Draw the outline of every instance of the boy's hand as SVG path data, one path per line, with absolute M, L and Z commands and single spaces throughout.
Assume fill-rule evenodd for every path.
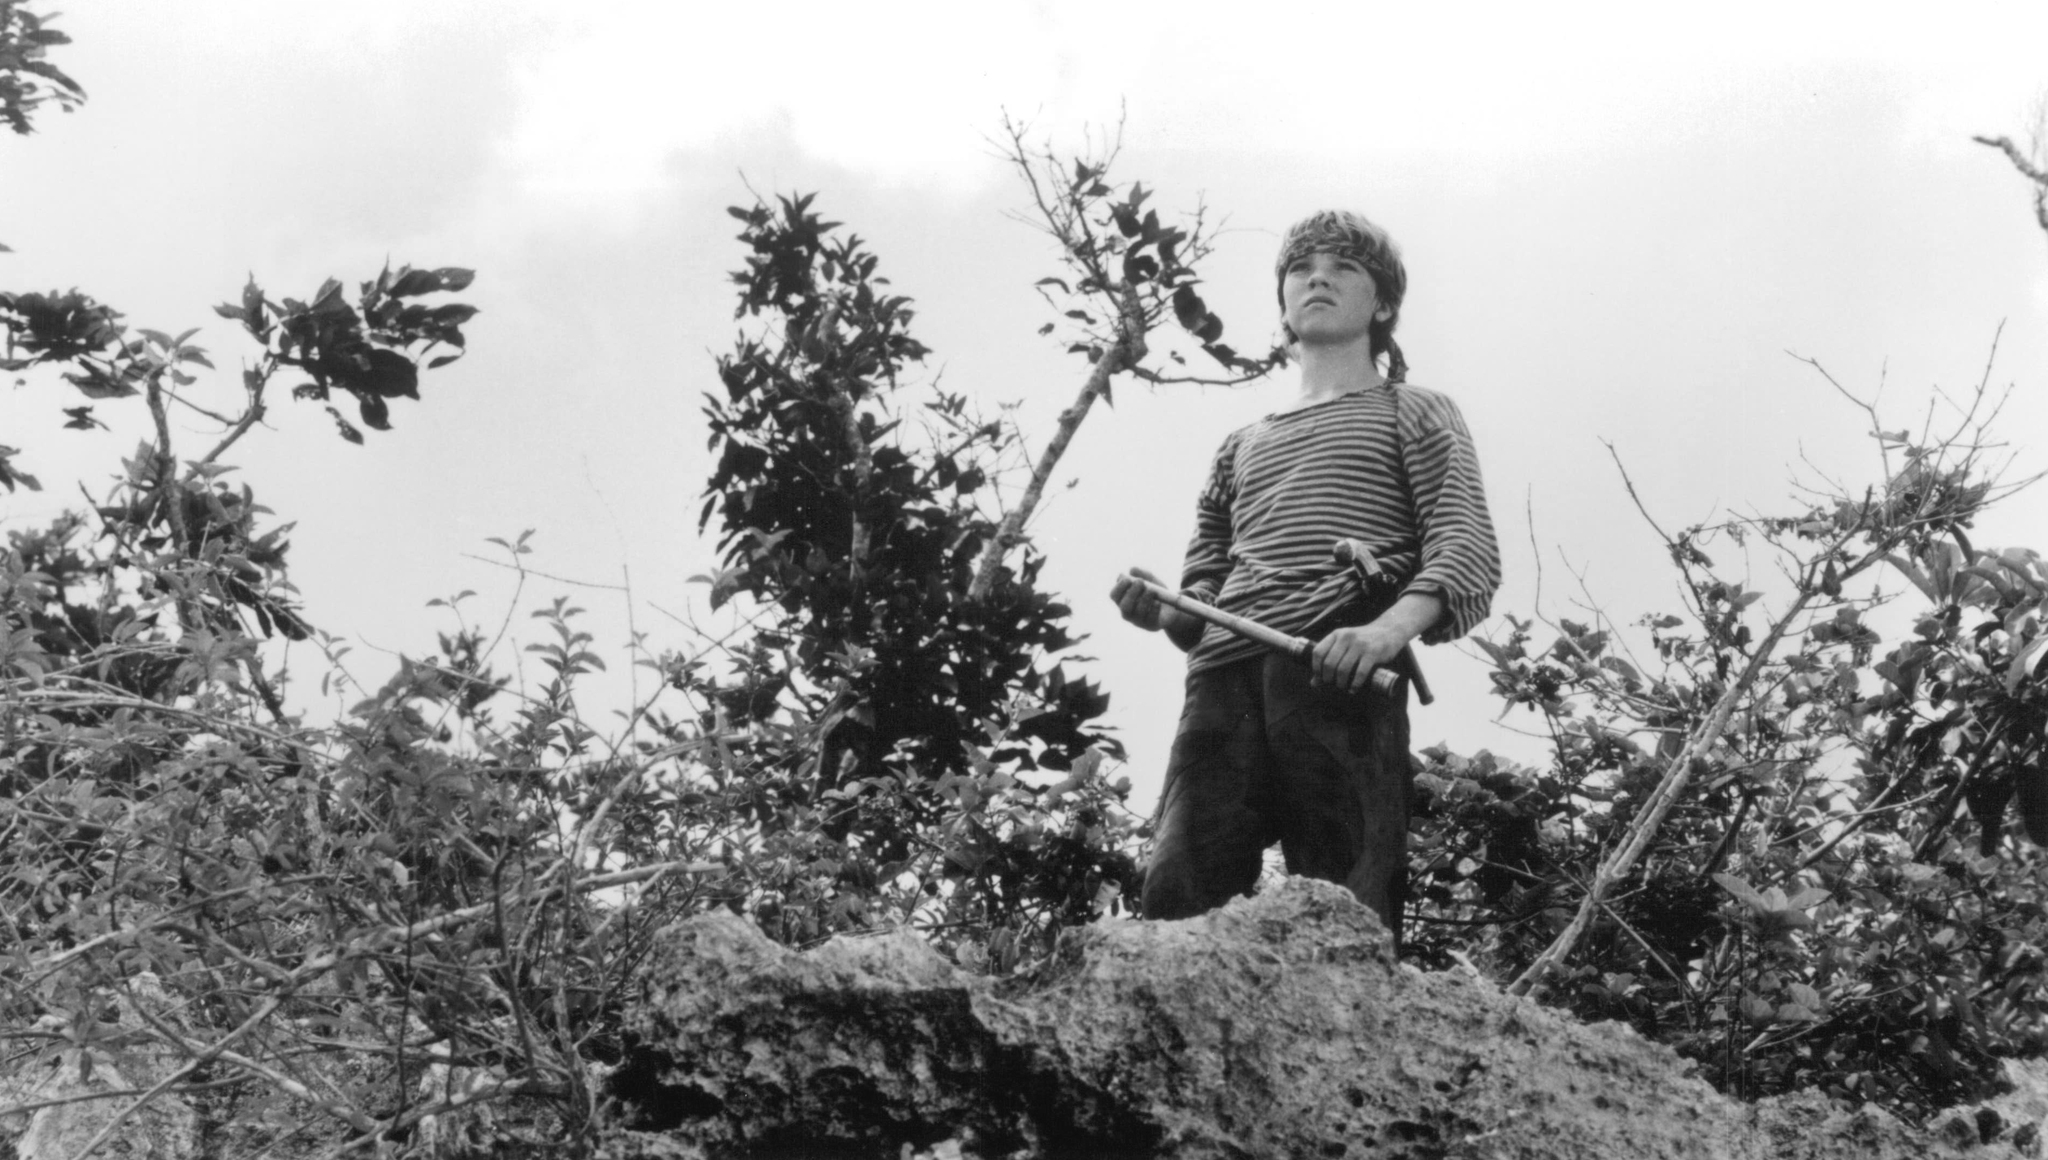
M 1134 567 L 1127 574 L 1119 576 L 1110 594 L 1126 621 L 1148 631 L 1164 631 L 1183 649 L 1191 647 L 1194 638 L 1198 638 L 1203 626 L 1199 619 L 1162 602 L 1143 585 L 1132 581 L 1131 576 L 1158 584 L 1158 577 L 1146 570 Z
M 1313 684 L 1355 693 L 1365 687 L 1374 669 L 1393 660 L 1410 639 L 1408 635 L 1376 622 L 1365 625 L 1334 630 L 1317 642 L 1310 658 Z
M 1334 630 L 1318 642 L 1310 658 L 1313 683 L 1355 692 L 1365 687 L 1374 668 L 1386 664 L 1441 617 L 1444 608 L 1441 598 L 1428 592 L 1408 592 L 1370 624 Z

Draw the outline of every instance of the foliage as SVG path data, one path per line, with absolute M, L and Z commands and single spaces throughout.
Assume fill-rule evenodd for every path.
M 1072 404 L 1062 412 L 1014 504 L 1010 507 L 980 563 L 969 595 L 984 598 L 1009 551 L 1020 543 L 1055 468 L 1098 397 L 1111 404 L 1113 377 L 1124 372 L 1152 384 L 1187 383 L 1230 386 L 1257 379 L 1285 362 L 1285 350 L 1278 347 L 1261 360 L 1248 359 L 1222 342 L 1223 322 L 1200 297 L 1198 267 L 1212 250 L 1214 234 L 1199 206 L 1184 227 L 1163 222 L 1142 183 L 1120 184 L 1108 177 L 1120 151 L 1120 132 L 1100 149 L 1070 158 L 1027 141 L 1027 127 L 1006 118 L 1007 157 L 1032 194 L 1032 213 L 1018 218 L 1041 229 L 1054 241 L 1069 277 L 1048 276 L 1035 283 L 1039 293 L 1059 317 L 1040 326 L 1040 336 L 1057 335 L 1069 354 L 1084 356 L 1090 367 Z M 1170 316 L 1225 373 L 1221 376 L 1186 373 L 1186 356 L 1162 343 L 1174 370 L 1162 370 L 1153 359 L 1153 341 Z
M 1505 639 L 1477 642 L 1492 661 L 1496 695 L 1540 718 L 1553 754 L 1546 769 L 1431 750 L 1419 779 L 1426 821 L 1415 847 L 1421 957 L 1440 962 L 1461 954 L 1505 976 L 1523 976 L 1587 1018 L 1623 1018 L 1701 1062 L 1722 1087 L 1749 1096 L 1813 1086 L 1915 1115 L 1984 1091 L 1997 1080 L 1995 1058 L 2048 1049 L 2043 855 L 2034 845 L 2048 836 L 2048 769 L 2042 751 L 2048 692 L 2040 673 L 2048 567 L 2034 551 L 1976 549 L 1965 529 L 2003 494 L 1987 428 L 1995 409 L 1982 384 L 1949 430 L 1882 430 L 1875 406 L 1861 402 L 1878 449 L 1878 479 L 1867 488 L 1813 488 L 1787 514 L 1741 517 L 1663 537 L 1688 603 L 1678 612 L 1645 616 L 1632 629 L 1560 619 L 1540 646 L 1535 622 L 1511 618 Z M 1569 957 L 1547 957 L 1590 902 L 1592 915 Z M 1758 585 L 1751 548 L 1775 556 L 1783 583 Z M 1651 805 L 1674 780 L 1691 785 L 1657 824 Z M 1861 586 L 1883 574 L 1906 580 L 1903 592 Z M 2033 839 L 2004 849 L 2008 818 Z M 1640 860 L 1615 867 L 1631 840 L 1641 841 Z M 1590 892 L 1605 874 L 1614 878 L 1610 896 Z M 1724 552 L 1743 563 L 1717 569 Z
M 1125 350 L 1121 368 L 1150 383 L 1246 382 L 1264 375 L 1285 361 L 1284 347 L 1252 360 L 1223 342 L 1224 324 L 1200 296 L 1199 264 L 1213 250 L 1213 230 L 1199 206 L 1185 226 L 1163 221 L 1143 183 L 1119 184 L 1108 177 L 1121 149 L 1114 138 L 1096 154 L 1069 158 L 1028 143 L 1026 126 L 1006 121 L 1007 156 L 1032 194 L 1032 212 L 1018 219 L 1043 230 L 1056 244 L 1069 277 L 1047 276 L 1035 286 L 1060 319 L 1040 326 L 1041 336 L 1060 335 L 1070 353 L 1084 355 L 1092 364 Z M 1170 318 L 1195 340 L 1201 351 L 1231 378 L 1224 380 L 1191 375 L 1185 356 L 1175 349 L 1164 352 L 1175 371 L 1144 365 L 1150 351 L 1144 339 Z
M 0 0 L 0 120 L 20 136 L 33 132 L 33 115 L 37 107 L 53 101 L 67 113 L 85 100 L 83 87 L 47 60 L 49 47 L 70 43 L 68 35 L 49 26 L 49 18 L 27 10 L 19 0 Z
M 998 943 L 998 966 L 1063 925 L 1092 918 L 1131 883 L 1123 784 L 1108 785 L 1099 766 L 1121 746 L 1088 726 L 1108 704 L 1093 684 L 1037 659 L 1068 648 L 1067 608 L 1036 586 L 1041 559 L 1031 551 L 978 598 L 969 594 L 975 566 L 997 528 L 981 502 L 1017 442 L 1013 429 L 972 415 L 963 398 L 932 387 L 914 394 L 902 381 L 927 351 L 910 333 L 910 300 L 891 293 L 859 239 L 822 220 L 805 197 L 735 209 L 748 262 L 736 275 L 742 320 L 770 316 L 779 324 L 750 329 L 718 366 L 725 393 L 706 407 L 716 463 L 702 517 L 715 521 L 726 567 L 711 581 L 714 604 L 738 597 L 760 604 L 754 639 L 730 674 L 672 670 L 678 686 L 702 693 L 713 708 L 705 725 L 744 734 L 733 755 L 748 763 L 746 809 L 776 857 L 750 860 L 771 869 L 749 883 L 746 907 L 776 936 L 798 942 L 891 918 Z
M 222 457 L 271 416 L 273 387 L 324 407 L 347 441 L 390 427 L 392 400 L 420 397 L 421 375 L 460 357 L 474 307 L 434 297 L 468 288 L 467 269 L 388 267 L 349 294 L 331 278 L 306 299 L 272 298 L 254 281 L 216 310 L 258 348 L 223 384 L 197 334 L 129 328 L 122 313 L 78 290 L 0 293 L 8 372 L 85 398 L 62 411 L 67 429 L 105 427 L 95 407 L 144 407 L 154 428 L 90 510 L 10 533 L 0 570 L 0 1031 L 15 1067 L 54 1061 L 82 1076 L 148 1052 L 170 1061 L 159 1084 L 96 1096 L 121 1102 L 102 1144 L 146 1101 L 176 1094 L 225 1106 L 225 1138 L 269 1151 L 299 1135 L 330 1149 L 492 1147 L 522 1138 L 587 1152 L 608 1105 L 601 1078 L 620 1050 L 616 1009 L 655 928 L 704 906 L 732 906 L 796 941 L 885 922 L 915 922 L 972 964 L 1006 971 L 1042 952 L 1057 929 L 1111 909 L 1132 878 L 1132 820 L 1102 767 L 1121 750 L 1092 726 L 1107 697 L 1052 659 L 1074 643 L 1029 551 L 982 595 L 969 589 L 998 523 L 986 500 L 1017 458 L 1015 428 L 973 417 L 960 397 L 899 381 L 921 357 L 907 299 L 890 294 L 858 239 L 839 236 L 800 200 L 746 210 L 740 317 L 763 321 L 719 367 L 725 395 L 709 402 L 720 463 L 706 507 L 728 552 L 712 598 L 750 611 L 739 633 L 656 654 L 636 637 L 625 660 L 662 678 L 609 732 L 590 725 L 577 690 L 607 659 L 566 597 L 534 612 L 547 636 L 507 664 L 507 619 L 492 633 L 471 621 L 468 592 L 440 601 L 454 627 L 380 686 L 356 685 L 341 641 L 314 628 L 289 583 L 287 535 Z M 354 702 L 336 721 L 312 723 L 290 701 L 312 681 Z M 173 446 L 170 415 L 180 407 L 220 428 L 195 454 Z M 25 452 L 2 448 L 0 485 L 39 488 Z M 498 541 L 525 591 L 528 536 Z M 509 1101 L 523 1110 L 493 1128 L 487 1105 Z
M 302 1134 L 338 1153 L 535 1142 L 587 1152 L 608 1111 L 603 1069 L 620 1057 L 617 1008 L 657 927 L 706 906 L 732 907 L 792 943 L 886 923 L 912 923 L 969 965 L 1007 972 L 1041 954 L 1061 928 L 1118 908 L 1135 875 L 1125 783 L 1104 772 L 1121 748 L 1097 726 L 1107 695 L 1068 669 L 1075 640 L 1021 530 L 1064 442 L 1117 372 L 1160 384 L 1200 378 L 1145 362 L 1168 317 L 1235 381 L 1275 365 L 1237 355 L 1196 289 L 1205 228 L 1163 225 L 1142 186 L 1108 181 L 1108 158 L 1072 161 L 1029 149 L 1013 127 L 1012 153 L 1068 274 L 1041 281 L 1062 342 L 1091 369 L 1038 462 L 1021 467 L 1020 433 L 915 376 L 926 352 L 870 251 L 798 198 L 740 208 L 739 335 L 706 406 L 717 461 L 701 519 L 723 552 L 710 599 L 742 619 L 733 632 L 658 652 L 636 636 L 623 659 L 661 679 L 612 731 L 590 725 L 578 692 L 608 661 L 567 597 L 533 611 L 545 638 L 508 664 L 506 619 L 489 632 L 449 597 L 450 630 L 374 688 L 354 684 L 341 641 L 315 629 L 290 587 L 287 535 L 221 458 L 265 419 L 279 375 L 357 444 L 465 347 L 467 269 L 402 267 L 275 301 L 254 282 L 216 310 L 257 347 L 219 406 L 196 333 L 130 329 L 119 312 L 76 290 L 0 293 L 7 372 L 66 384 L 65 428 L 94 429 L 99 406 L 143 406 L 155 428 L 89 510 L 10 532 L 0 568 L 0 1033 L 12 1061 L 56 1059 L 80 1074 L 150 1049 L 173 1063 L 151 1088 L 105 1093 L 125 1110 L 170 1093 L 225 1101 L 229 1136 L 271 1150 Z M 1998 496 L 1979 393 L 1953 431 L 1874 432 L 1882 471 L 1870 488 L 1817 492 L 1788 515 L 1734 519 L 1665 537 L 1689 603 L 1635 626 L 1522 621 L 1486 644 L 1499 696 L 1541 720 L 1553 753 L 1545 769 L 1431 750 L 1420 774 L 1413 954 L 1528 978 L 1585 1016 L 1627 1018 L 1746 1094 L 1812 1086 L 1914 1112 L 1981 1089 L 1993 1058 L 2044 1047 L 2042 853 L 2003 834 L 2048 835 L 2043 561 L 2031 552 L 1976 549 L 1965 529 Z M 63 38 L 11 0 L 0 0 L 0 112 L 19 133 L 39 103 L 74 104 L 83 92 L 41 57 Z M 289 642 L 313 643 L 319 688 L 354 697 L 338 720 L 316 724 L 290 708 Z M 1779 555 L 1785 582 L 1755 588 L 1707 555 L 1759 545 Z M 194 456 L 172 446 L 173 407 L 216 421 L 219 436 Z M 0 487 L 40 487 L 21 450 L 0 446 Z M 1903 576 L 1905 598 L 1850 588 L 1878 574 Z M 528 536 L 498 541 L 525 588 Z M 510 1101 L 525 1124 L 491 1126 L 485 1105 Z
M 178 1064 L 157 1091 L 233 1089 L 243 1127 L 296 1132 L 308 1104 L 368 1142 L 469 1102 L 521 1093 L 553 1094 L 572 1129 L 596 1108 L 586 1059 L 603 1053 L 607 1023 L 592 1017 L 630 972 L 639 913 L 585 903 L 590 891 L 635 883 L 663 898 L 674 863 L 596 870 L 612 852 L 592 837 L 625 779 L 596 765 L 565 771 L 559 714 L 576 666 L 500 724 L 485 705 L 504 682 L 482 663 L 483 642 L 472 630 L 442 639 L 447 661 L 410 662 L 336 725 L 314 729 L 284 709 L 285 673 L 267 667 L 266 639 L 305 640 L 314 632 L 290 596 L 285 528 L 268 527 L 251 488 L 230 486 L 220 456 L 264 417 L 267 386 L 287 368 L 312 376 L 299 398 L 349 391 L 369 427 L 387 427 L 386 398 L 417 395 L 417 362 L 437 345 L 459 349 L 472 306 L 415 301 L 469 283 L 467 271 L 399 269 L 362 283 L 353 307 L 332 280 L 307 301 L 272 301 L 253 283 L 220 310 L 263 346 L 240 377 L 242 410 L 230 416 L 205 408 L 197 372 L 212 365 L 191 332 L 128 331 L 117 312 L 78 292 L 0 294 L 14 372 L 50 370 L 92 402 L 142 399 L 157 427 L 93 511 L 13 533 L 0 563 L 0 682 L 0 903 L 10 968 L 0 998 L 9 1041 L 85 1072 L 149 1042 Z M 170 444 L 167 411 L 174 403 L 217 419 L 224 430 L 208 452 L 182 460 Z M 574 641 L 571 609 L 550 612 L 560 637 Z
M 685 904 L 705 866 L 644 862 L 607 872 L 606 814 L 643 774 L 681 754 L 564 766 L 560 714 L 574 671 L 497 722 L 487 704 L 505 681 L 474 662 L 482 644 L 470 631 L 443 640 L 450 656 L 407 663 L 330 728 L 263 718 L 257 638 L 224 618 L 179 625 L 177 595 L 202 579 L 227 584 L 237 568 L 222 555 L 123 556 L 80 541 L 83 519 L 68 516 L 48 532 L 14 534 L 0 567 L 0 604 L 6 614 L 4 760 L 0 762 L 0 898 L 10 970 L 0 991 L 0 1020 L 13 1055 L 25 1050 L 86 1072 L 150 1046 L 178 1065 L 153 1092 L 233 1090 L 231 1130 L 273 1147 L 302 1132 L 351 1146 L 415 1131 L 458 1106 L 516 1095 L 551 1097 L 552 1133 L 572 1141 L 589 1129 L 599 1105 L 589 1064 L 617 1052 L 607 1011 L 630 976 L 651 915 Z M 643 907 L 592 906 L 589 894 L 637 884 Z M 574 642 L 573 609 L 544 610 L 559 637 Z

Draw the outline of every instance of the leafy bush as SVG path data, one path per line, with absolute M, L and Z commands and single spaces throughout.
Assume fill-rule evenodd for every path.
M 1914 1115 L 1985 1092 L 1999 1081 L 1996 1059 L 2048 1049 L 2043 948 L 2048 772 L 2041 761 L 2048 688 L 2039 676 L 2048 567 L 2034 551 L 1976 549 L 1964 529 L 2009 488 L 1988 474 L 1986 416 L 1996 411 L 1982 386 L 1952 430 L 1884 431 L 1873 421 L 1880 475 L 1867 489 L 1817 493 L 1792 514 L 1737 519 L 1664 537 L 1689 604 L 1625 628 L 1557 621 L 1540 647 L 1535 623 L 1511 618 L 1504 639 L 1477 642 L 1491 659 L 1496 695 L 1540 717 L 1552 743 L 1545 769 L 1432 750 L 1417 780 L 1426 806 L 1415 863 L 1421 921 L 1414 952 L 1435 963 L 1463 955 L 1590 1018 L 1623 1018 L 1695 1059 L 1724 1090 L 1752 1096 L 1812 1086 Z M 1789 582 L 1771 595 L 1717 572 L 1711 555 L 1768 550 Z M 1852 581 L 1889 573 L 1903 593 L 1853 595 Z M 1884 627 L 1910 626 L 1889 642 Z
M 279 374 L 358 443 L 464 348 L 466 269 L 406 267 L 274 302 L 254 281 L 218 311 L 258 346 L 214 444 L 193 457 L 171 445 L 169 406 L 201 406 L 212 358 L 186 334 L 128 329 L 120 313 L 78 291 L 0 293 L 10 372 L 57 378 L 84 396 L 66 425 L 95 427 L 94 406 L 140 400 L 155 427 L 92 510 L 10 532 L 0 572 L 0 1032 L 13 1062 L 56 1059 L 75 1075 L 149 1051 L 167 1062 L 140 1087 L 93 1093 L 133 1110 L 168 1093 L 220 1102 L 229 1136 L 266 1150 L 308 1133 L 334 1149 L 531 1144 L 588 1151 L 606 1119 L 605 1068 L 621 1055 L 616 1008 L 656 928 L 707 906 L 731 907 L 793 944 L 885 923 L 910 923 L 972 967 L 1005 972 L 1034 960 L 1062 927 L 1117 909 L 1133 882 L 1138 827 L 1105 766 L 1122 752 L 1097 724 L 1107 697 L 1060 659 L 1076 642 L 1020 530 L 1068 438 L 1117 372 L 1164 384 L 1194 378 L 1147 362 L 1153 330 L 1170 316 L 1235 382 L 1276 365 L 1237 356 L 1195 289 L 1205 232 L 1162 225 L 1142 186 L 1110 184 L 1107 165 L 1032 152 L 1012 125 L 1012 155 L 1072 278 L 1041 281 L 1067 348 L 1090 364 L 1080 395 L 1035 463 L 1024 465 L 1016 429 L 913 377 L 926 352 L 872 254 L 798 198 L 741 208 L 740 337 L 706 406 L 717 464 L 701 519 L 723 551 L 709 597 L 739 618 L 734 632 L 659 651 L 636 638 L 622 659 L 661 678 L 615 731 L 593 727 L 578 692 L 608 661 L 566 596 L 533 610 L 550 637 L 514 659 L 451 598 L 451 629 L 377 688 L 357 688 L 289 585 L 287 536 L 222 458 L 266 416 Z M 1420 774 L 1413 955 L 1436 966 L 1462 960 L 1594 1017 L 1621 1017 L 1692 1056 L 1725 1088 L 1750 1095 L 1809 1085 L 1913 1113 L 1984 1089 L 1993 1059 L 2043 1048 L 2042 855 L 2000 842 L 2010 820 L 2039 843 L 2048 832 L 2042 613 L 2048 570 L 2034 553 L 1975 549 L 1965 529 L 1998 495 L 1976 409 L 1949 433 L 1884 433 L 1867 407 L 1882 453 L 1877 481 L 1791 512 L 1687 529 L 1665 539 L 1690 603 L 1635 626 L 1517 621 L 1487 651 L 1500 697 L 1539 716 L 1552 742 L 1545 768 L 1429 750 Z M 40 102 L 74 105 L 83 92 L 42 58 L 62 35 L 0 0 L 0 110 L 19 132 Z M 274 639 L 316 641 L 321 691 L 354 689 L 355 704 L 331 723 L 295 713 Z M 1788 584 L 1768 594 L 1718 574 L 1709 554 L 1756 543 L 1778 552 Z M 1906 577 L 1914 607 L 1850 594 L 1850 581 L 1889 571 Z M 22 451 L 0 446 L 0 487 L 39 487 Z M 498 540 L 525 585 L 530 543 Z M 522 661 L 543 672 L 530 694 L 511 679 Z
M 219 1102 L 229 1135 L 266 1150 L 308 1132 L 340 1152 L 390 1141 L 480 1147 L 517 1138 L 587 1149 L 604 1115 L 603 1068 L 618 1058 L 617 1004 L 654 928 L 706 906 L 731 906 L 796 943 L 891 921 L 917 924 L 971 964 L 1005 971 L 1043 951 L 1059 928 L 1112 908 L 1134 874 L 1131 819 L 1103 766 L 1120 749 L 1091 726 L 1107 697 L 1049 658 L 1070 646 L 1065 607 L 1036 587 L 1040 558 L 985 561 L 1000 519 L 983 501 L 1015 465 L 1016 430 L 970 416 L 961 398 L 899 384 L 924 351 L 908 333 L 909 301 L 885 292 L 873 258 L 797 200 L 744 210 L 741 317 L 770 319 L 719 364 L 726 395 L 709 403 L 721 462 L 706 510 L 728 552 L 711 597 L 748 607 L 742 639 L 656 652 L 636 639 L 624 659 L 662 677 L 618 731 L 595 729 L 577 701 L 582 680 L 608 664 L 567 597 L 535 610 L 550 637 L 508 662 L 504 636 L 474 626 L 464 594 L 443 602 L 454 625 L 376 689 L 352 686 L 341 641 L 317 629 L 292 592 L 287 537 L 223 458 L 267 416 L 276 389 L 324 407 L 345 440 L 389 429 L 395 399 L 420 399 L 423 374 L 460 357 L 474 307 L 440 297 L 469 287 L 469 270 L 388 268 L 349 293 L 332 279 L 306 299 L 273 300 L 255 281 L 215 311 L 258 345 L 228 407 L 209 401 L 211 355 L 185 334 L 130 329 L 119 312 L 78 291 L 0 294 L 10 370 L 80 392 L 67 426 L 101 426 L 95 406 L 142 405 L 155 427 L 92 510 L 11 532 L 0 565 L 0 804 L 0 1034 L 16 1067 L 53 1060 L 77 1077 L 145 1055 L 166 1061 L 135 1088 L 92 1094 L 124 1102 L 104 1141 L 144 1102 L 169 1094 Z M 171 445 L 172 405 L 215 417 L 221 434 L 195 456 Z M 316 678 L 322 692 L 355 692 L 340 720 L 319 723 L 292 709 L 292 689 Z M 279 668 L 278 638 L 320 646 L 312 675 Z M 39 488 L 24 452 L 3 448 L 0 485 Z M 493 1126 L 478 1106 L 523 1100 L 518 1124 Z M 529 537 L 497 541 L 525 584 Z M 524 661 L 543 670 L 531 693 L 511 678 Z

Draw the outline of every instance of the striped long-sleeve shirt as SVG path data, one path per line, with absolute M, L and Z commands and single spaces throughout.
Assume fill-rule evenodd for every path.
M 1319 617 L 1359 598 L 1356 581 L 1331 555 L 1335 540 L 1363 541 L 1395 581 L 1388 591 L 1432 593 L 1442 600 L 1445 613 L 1421 637 L 1430 645 L 1456 639 L 1484 619 L 1500 579 L 1499 552 L 1470 435 L 1455 402 L 1441 393 L 1397 382 L 1350 393 L 1329 401 L 1273 415 L 1236 431 L 1223 442 L 1198 503 L 1196 525 L 1183 569 L 1182 590 L 1224 609 L 1290 633 L 1300 633 Z M 1191 674 L 1255 654 L 1261 647 L 1211 625 L 1188 656 Z

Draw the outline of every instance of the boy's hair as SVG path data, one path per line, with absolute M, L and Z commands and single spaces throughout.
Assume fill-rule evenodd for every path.
M 1279 284 L 1284 282 L 1287 269 L 1299 257 L 1320 252 L 1338 254 L 1359 261 L 1371 276 L 1379 302 L 1388 310 L 1388 317 L 1371 322 L 1368 333 L 1371 355 L 1389 354 L 1389 380 L 1400 381 L 1405 375 L 1406 364 L 1393 337 L 1407 286 L 1407 274 L 1398 248 L 1386 231 L 1362 215 L 1344 210 L 1321 210 L 1302 219 L 1287 229 L 1275 265 L 1276 295 L 1285 307 Z M 1295 337 L 1283 323 L 1290 343 Z

